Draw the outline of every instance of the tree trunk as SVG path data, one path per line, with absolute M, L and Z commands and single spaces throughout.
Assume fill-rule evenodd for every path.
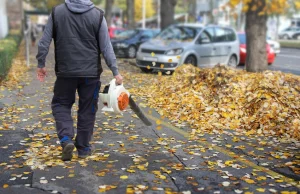
M 114 1 L 115 0 L 106 0 L 105 11 L 105 16 L 107 23 L 108 27 L 112 26 L 111 25 L 112 13 L 112 8 Z
M 266 35 L 267 29 L 266 25 L 267 21 L 267 14 L 261 15 L 258 14 L 263 10 L 266 5 L 265 1 L 261 1 L 261 6 L 256 9 L 255 11 L 251 11 L 252 5 L 257 6 L 256 0 L 249 4 L 249 9 L 246 14 L 246 38 L 247 42 L 246 47 L 247 47 L 246 66 L 246 70 L 249 72 L 260 72 L 266 70 L 268 66 L 267 62 L 266 43 Z
M 127 0 L 127 17 L 128 25 L 128 29 L 134 29 L 135 27 L 135 5 L 134 7 L 135 3 L 134 0 Z
M 195 20 L 196 20 L 200 13 L 196 13 L 196 7 L 197 9 L 196 0 L 190 0 L 189 3 L 188 11 L 189 15 L 189 17 L 194 19 Z
M 164 29 L 175 22 L 174 21 L 175 6 L 177 2 L 177 0 L 161 0 L 161 12 L 160 10 L 161 18 L 161 27 L 162 31 Z

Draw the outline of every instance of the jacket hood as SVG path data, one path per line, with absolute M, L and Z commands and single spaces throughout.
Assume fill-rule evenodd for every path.
M 95 7 L 93 3 L 89 0 L 65 0 L 65 2 L 69 10 L 76 13 L 83 13 L 90 10 L 91 9 Z

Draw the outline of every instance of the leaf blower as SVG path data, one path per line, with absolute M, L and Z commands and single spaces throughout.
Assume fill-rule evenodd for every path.
M 100 98 L 104 105 L 104 108 L 101 110 L 104 111 L 113 112 L 122 114 L 122 113 L 128 106 L 129 105 L 130 107 L 138 117 L 142 120 L 145 125 L 149 126 L 153 125 L 143 113 L 139 107 L 132 98 L 129 92 L 129 91 L 124 88 L 123 84 L 119 85 L 116 85 L 116 81 L 114 78 L 110 83 L 109 85 L 106 85 L 102 93 L 99 94 Z

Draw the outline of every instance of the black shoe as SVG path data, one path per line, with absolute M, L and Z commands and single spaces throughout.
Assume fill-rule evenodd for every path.
M 73 155 L 73 151 L 75 146 L 74 145 L 72 142 L 68 142 L 64 144 L 63 144 L 62 159 L 64 161 L 70 161 L 72 159 Z

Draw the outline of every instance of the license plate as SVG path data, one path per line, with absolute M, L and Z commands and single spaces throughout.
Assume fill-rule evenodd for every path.
M 157 62 L 158 59 L 154 57 L 143 57 L 143 60 L 154 62 Z

